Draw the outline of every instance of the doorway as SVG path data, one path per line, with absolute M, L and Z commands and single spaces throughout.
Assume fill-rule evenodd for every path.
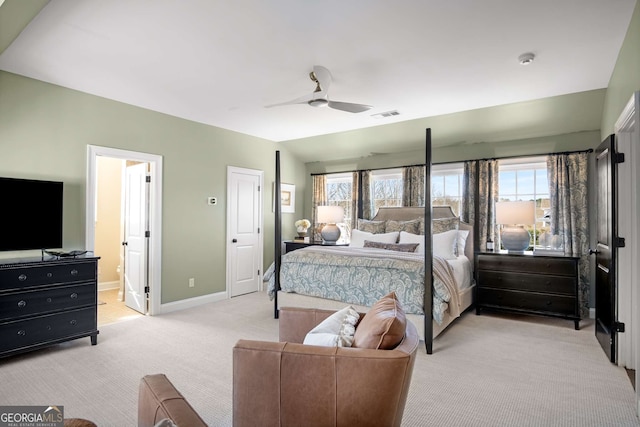
M 104 253 L 104 260 L 99 261 L 99 278 L 103 278 L 106 287 L 117 288 L 117 300 L 124 300 L 124 305 L 143 314 L 153 315 L 160 313 L 161 291 L 160 278 L 161 230 L 160 226 L 162 185 L 162 156 L 96 146 L 88 146 L 86 202 L 86 249 L 92 251 L 99 256 Z M 112 170 L 108 175 L 109 185 L 99 185 L 101 174 L 107 168 Z M 109 197 L 119 206 L 109 208 L 110 203 L 101 203 L 102 199 Z M 102 237 L 105 229 L 111 227 L 111 237 L 106 240 Z M 115 200 L 115 195 L 108 192 L 119 194 L 119 200 Z

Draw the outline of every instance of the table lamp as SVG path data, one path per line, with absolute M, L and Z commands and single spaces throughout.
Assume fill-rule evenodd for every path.
M 340 206 L 318 206 L 317 208 L 318 220 L 317 218 L 318 223 L 324 223 L 325 225 L 321 231 L 321 234 L 324 244 L 336 244 L 336 241 L 340 238 L 341 232 L 335 223 L 344 222 L 344 209 Z
M 505 202 L 495 202 L 496 220 L 496 224 L 502 224 L 501 240 L 505 249 L 512 252 L 520 252 L 524 251 L 529 247 L 531 238 L 530 234 L 522 225 L 530 225 L 535 223 L 535 201 L 507 201 Z

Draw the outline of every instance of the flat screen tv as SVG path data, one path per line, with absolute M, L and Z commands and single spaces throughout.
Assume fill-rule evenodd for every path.
M 2 201 L 0 209 L 0 251 L 12 251 L 36 249 L 57 248 L 62 248 L 63 214 L 63 182 L 7 178 L 0 177 L 0 197 Z

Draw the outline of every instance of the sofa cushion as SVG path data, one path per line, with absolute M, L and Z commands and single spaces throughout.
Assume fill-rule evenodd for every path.
M 359 314 L 352 306 L 348 306 L 331 315 L 311 330 L 304 339 L 303 344 L 323 346 L 346 347 L 351 347 L 355 330 L 355 326 L 359 319 Z
M 365 315 L 357 326 L 354 336 L 353 347 L 376 349 L 392 349 L 402 342 L 406 326 L 406 317 L 394 291 L 383 297 L 373 305 Z

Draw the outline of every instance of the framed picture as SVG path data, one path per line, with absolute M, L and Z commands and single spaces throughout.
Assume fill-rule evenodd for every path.
M 295 184 L 289 184 L 281 183 L 281 213 L 295 213 Z M 273 187 L 274 198 L 273 203 L 272 210 L 275 211 L 275 184 L 274 182 Z

